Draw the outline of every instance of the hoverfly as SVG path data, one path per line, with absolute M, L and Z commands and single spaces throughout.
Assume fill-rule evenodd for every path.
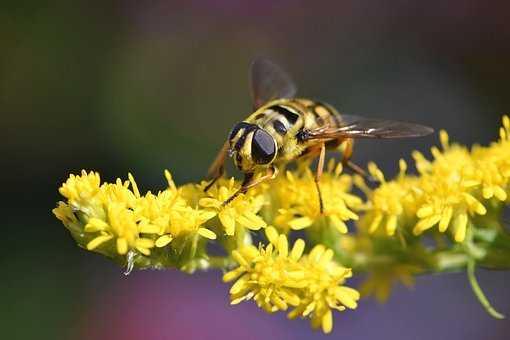
M 353 150 L 354 138 L 399 138 L 424 136 L 434 132 L 431 128 L 421 125 L 397 121 L 374 119 L 342 114 L 329 105 L 321 102 L 295 97 L 297 88 L 287 73 L 268 59 L 258 58 L 251 64 L 251 92 L 255 111 L 243 121 L 235 125 L 231 131 L 227 140 L 209 169 L 207 177 L 213 179 L 205 189 L 207 191 L 224 172 L 224 163 L 227 156 L 233 157 L 235 165 L 245 175 L 240 189 L 223 204 L 227 204 L 240 194 L 264 181 L 275 178 L 279 168 L 294 160 L 318 158 L 315 180 L 320 206 L 320 213 L 324 210 L 320 186 L 320 179 L 323 171 L 326 149 L 335 149 L 343 145 L 342 164 L 353 171 L 365 175 L 364 171 L 350 160 Z

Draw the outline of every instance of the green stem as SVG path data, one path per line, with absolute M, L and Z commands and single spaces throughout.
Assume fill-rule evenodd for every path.
M 475 276 L 475 259 L 469 259 L 467 266 L 467 275 L 473 291 L 479 301 L 488 313 L 493 317 L 497 319 L 504 319 L 505 317 L 504 315 L 498 312 L 493 308 L 481 289 L 479 285 Z

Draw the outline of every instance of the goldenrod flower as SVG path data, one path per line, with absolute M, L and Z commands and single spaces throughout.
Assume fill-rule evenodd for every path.
M 59 192 L 71 202 L 69 203 L 75 203 L 76 206 L 79 206 L 79 201 L 86 203 L 98 193 L 100 186 L 100 175 L 96 172 L 92 172 L 88 173 L 82 169 L 81 176 L 76 176 L 71 174 L 64 184 L 59 188 Z
M 275 244 L 271 243 L 265 247 L 257 248 L 251 245 L 245 246 L 238 250 L 232 252 L 233 259 L 239 264 L 238 268 L 225 274 L 222 279 L 226 282 L 239 278 L 230 290 L 232 304 L 236 304 L 253 298 L 259 307 L 270 313 L 280 310 L 287 310 L 289 305 L 296 306 L 301 302 L 296 290 L 303 289 L 306 285 L 305 274 L 298 262 L 304 249 L 304 240 L 297 240 L 289 253 L 288 243 L 285 235 L 276 236 Z M 267 233 L 276 233 L 272 228 L 268 228 Z
M 333 326 L 333 320 L 332 309 L 342 311 L 347 308 L 351 309 L 355 309 L 360 296 L 357 290 L 342 285 L 346 279 L 352 276 L 352 272 L 350 268 L 342 267 L 333 260 L 333 251 L 321 245 L 317 245 L 311 250 L 309 254 L 303 257 L 300 262 L 306 275 L 306 279 L 307 283 L 306 288 L 301 291 L 301 302 L 288 316 L 292 319 L 298 317 L 309 317 L 313 328 L 321 327 L 324 333 L 331 333 Z
M 475 194 L 476 189 L 481 183 L 475 176 L 475 162 L 467 149 L 458 145 L 449 146 L 447 133 L 442 130 L 441 135 L 443 151 L 433 147 L 432 152 L 435 159 L 429 163 L 418 153 L 414 155 L 417 161 L 417 167 L 421 174 L 419 186 L 420 194 L 420 204 L 416 212 L 419 220 L 413 228 L 413 233 L 418 235 L 437 224 L 440 232 L 445 232 L 449 227 L 453 228 L 454 240 L 461 243 L 465 237 L 470 218 L 476 215 L 485 215 L 487 210 L 485 206 Z
M 100 188 L 100 177 L 98 172 L 92 172 L 88 173 L 82 169 L 81 176 L 76 176 L 72 174 L 69 177 L 62 185 L 59 189 L 60 194 L 66 198 L 70 208 L 74 211 L 82 211 L 89 214 L 96 214 L 100 212 L 88 210 L 96 206 L 98 202 L 94 202 L 97 198 Z
M 369 164 L 368 171 L 379 183 L 370 187 L 361 177 L 343 174 L 341 165 L 331 159 L 320 181 L 324 209 L 321 213 L 314 171 L 309 163 L 299 161 L 297 170 L 284 171 L 273 181 L 264 183 L 241 194 L 227 204 L 227 200 L 239 190 L 241 184 L 233 179 L 220 179 L 205 193 L 206 182 L 176 186 L 169 171 L 165 171 L 168 187 L 156 193 L 141 194 L 135 179 L 128 173 L 128 180 L 117 179 L 114 183 L 101 183 L 99 173 L 82 171 L 80 175 L 70 175 L 58 190 L 64 198 L 53 211 L 80 246 L 128 264 L 128 272 L 133 268 L 178 268 L 187 272 L 208 268 L 233 269 L 222 276 L 225 282 L 235 281 L 230 290 L 231 304 L 253 299 L 259 307 L 268 312 L 286 311 L 290 319 L 301 317 L 309 319 L 313 328 L 321 328 L 327 334 L 333 329 L 333 310 L 356 309 L 360 295 L 359 291 L 343 285 L 352 275 L 352 270 L 366 272 L 369 276 L 360 288 L 363 295 L 374 294 L 379 301 L 387 299 L 394 284 L 400 282 L 407 286 L 412 285 L 417 274 L 432 272 L 442 272 L 467 268 L 469 280 L 477 297 L 491 315 L 501 318 L 483 294 L 474 275 L 475 265 L 479 263 L 491 268 L 507 268 L 510 249 L 502 220 L 503 207 L 508 203 L 510 179 L 510 119 L 505 115 L 498 141 L 486 146 L 466 147 L 450 143 L 448 133 L 440 131 L 440 147 L 432 147 L 430 160 L 417 151 L 413 155 L 418 175 L 408 175 L 405 160 L 399 162 L 399 175 L 389 180 L 373 162 Z M 452 239 L 462 245 L 452 244 L 437 232 L 430 233 L 435 244 L 424 243 L 422 234 L 435 230 L 452 234 Z M 298 239 L 290 246 L 288 239 L 294 236 L 292 232 L 304 229 L 311 245 L 308 249 L 304 240 Z M 208 246 L 217 239 L 226 252 L 221 256 L 211 255 Z M 266 246 L 252 244 L 257 234 L 263 227 L 268 242 Z M 352 193 L 353 182 L 363 191 L 366 197 L 365 202 Z M 358 214 L 362 215 L 355 231 L 348 233 L 346 222 L 358 220 Z
M 61 194 L 68 199 L 68 204 L 61 202 L 54 212 L 64 223 L 70 224 L 77 221 L 73 211 L 81 213 L 85 222 L 81 227 L 83 232 L 89 235 L 87 242 L 84 246 L 89 250 L 94 250 L 110 240 L 115 242 L 116 252 L 121 255 L 125 255 L 129 249 L 135 249 L 145 255 L 149 255 L 154 243 L 152 239 L 141 236 L 134 210 L 139 193 L 134 179 L 129 174 L 130 180 L 123 183 L 119 178 L 115 184 L 100 184 L 100 178 L 98 173 L 87 173 L 83 170 L 81 176 L 70 175 L 69 179 L 64 183 L 60 189 Z M 129 188 L 130 183 L 134 190 L 134 194 Z
M 284 176 L 279 176 L 266 192 L 270 202 L 265 215 L 274 216 L 273 225 L 286 234 L 289 230 L 298 230 L 307 228 L 320 221 L 325 221 L 342 233 L 347 233 L 346 221 L 357 220 L 359 216 L 353 211 L 361 206 L 362 201 L 356 196 L 349 192 L 352 186 L 351 176 L 342 175 L 342 166 L 331 161 L 321 178 L 320 185 L 324 206 L 324 210 L 321 215 L 318 195 L 314 180 L 314 175 L 308 167 L 296 173 L 287 171 Z
M 475 146 L 472 151 L 473 157 L 475 160 L 475 176 L 478 181 L 481 182 L 483 198 L 488 200 L 494 197 L 500 201 L 506 201 L 508 194 L 508 187 L 510 176 L 510 120 L 508 116 L 504 116 L 502 120 L 503 125 L 500 129 L 500 138 L 498 142 L 494 142 L 488 147 Z
M 141 232 L 156 234 L 159 235 L 155 242 L 155 246 L 159 248 L 168 245 L 174 238 L 196 234 L 209 239 L 216 239 L 215 233 L 209 229 L 203 227 L 203 224 L 215 216 L 215 212 L 198 209 L 188 206 L 184 200 L 176 194 L 166 190 L 155 196 L 149 193 L 143 198 L 137 208 L 143 208 L 143 211 L 137 210 L 139 218 L 139 228 Z
M 155 247 L 164 247 L 177 237 L 193 235 L 197 235 L 210 239 L 216 239 L 215 233 L 202 225 L 216 215 L 215 212 L 190 207 L 175 185 L 169 172 L 164 171 L 168 182 L 168 188 L 155 195 L 149 192 L 142 197 L 132 175 L 128 174 L 130 180 L 123 182 L 118 178 L 115 184 L 105 183 L 100 185 L 99 174 L 92 172 L 88 175 L 84 170 L 81 177 L 72 175 L 61 187 L 60 191 L 68 200 L 68 204 L 60 202 L 58 207 L 54 210 L 55 215 L 75 233 L 87 235 L 83 240 L 88 250 L 95 250 L 99 247 L 103 247 L 102 251 L 108 253 L 109 246 L 103 246 L 111 241 L 117 254 L 124 255 L 130 250 L 134 250 L 146 256 L 151 255 L 151 249 Z M 73 211 L 78 212 L 83 215 L 83 224 L 80 224 Z
M 380 226 L 384 226 L 386 234 L 390 236 L 394 234 L 398 226 L 402 226 L 415 220 L 416 208 L 416 197 L 414 188 L 416 188 L 418 180 L 416 177 L 406 175 L 407 165 L 402 158 L 399 163 L 400 171 L 398 177 L 394 180 L 387 182 L 382 172 L 374 163 L 370 163 L 368 167 L 370 175 L 380 182 L 379 186 L 373 190 L 369 188 L 361 177 L 356 176 L 355 181 L 358 187 L 363 190 L 368 199 L 367 204 L 363 207 L 367 212 L 359 224 L 367 227 L 369 233 L 374 233 Z
M 224 206 L 224 202 L 237 192 L 240 186 L 232 179 L 220 179 L 205 193 L 206 197 L 200 199 L 198 204 L 202 207 L 211 210 L 218 214 L 219 219 L 225 230 L 226 235 L 231 236 L 235 234 L 236 228 L 243 227 L 252 230 L 258 230 L 266 226 L 266 222 L 257 214 L 261 208 L 264 202 L 263 197 L 253 192 L 249 192 L 245 194 L 241 194 L 228 204 Z M 205 187 L 206 182 L 202 182 L 201 188 Z
M 287 315 L 292 319 L 300 316 L 311 318 L 311 323 L 314 328 L 321 327 L 325 333 L 331 332 L 333 324 L 332 309 L 342 311 L 346 308 L 356 309 L 359 293 L 351 288 L 342 286 L 346 278 L 351 276 L 351 270 L 338 265 L 333 260 L 333 251 L 321 245 L 315 246 L 308 255 L 302 256 L 305 245 L 303 240 L 298 239 L 290 250 L 286 235 L 279 235 L 273 227 L 267 227 L 266 234 L 271 243 L 265 247 L 245 246 L 238 251 L 234 251 L 232 255 L 239 265 L 237 269 L 225 274 L 223 278 L 226 283 L 238 278 L 230 290 L 232 305 L 253 298 L 259 307 L 270 313 L 281 310 L 285 311 L 291 306 L 295 308 Z
M 165 171 L 165 176 L 169 185 L 167 189 L 155 195 L 149 192 L 138 201 L 135 209 L 139 222 L 139 228 L 141 232 L 156 234 L 158 235 L 154 245 L 159 248 L 164 247 L 177 237 L 193 235 L 197 234 L 208 239 L 216 239 L 215 233 L 202 225 L 215 216 L 216 212 L 207 211 L 195 208 L 189 205 L 188 198 L 181 193 L 182 189 L 178 189 L 173 181 L 169 171 Z
M 506 140 L 508 131 L 502 128 L 500 141 L 488 147 L 476 147 L 471 151 L 464 147 L 456 144 L 450 145 L 448 134 L 444 131 L 440 132 L 442 150 L 433 146 L 431 150 L 434 160 L 429 161 L 419 152 L 412 153 L 419 173 L 418 177 L 405 175 L 406 162 L 400 161 L 400 175 L 394 180 L 387 182 L 382 173 L 374 164 L 369 165 L 369 172 L 382 183 L 372 191 L 358 178 L 357 183 L 365 192 L 368 198 L 366 208 L 368 212 L 360 225 L 367 225 L 370 232 L 376 231 L 380 225 L 384 224 L 387 235 L 393 235 L 398 226 L 415 226 L 411 229 L 415 235 L 419 235 L 437 225 L 440 232 L 451 230 L 455 241 L 462 243 L 472 219 L 487 214 L 487 200 L 494 197 L 503 202 L 507 197 L 508 180 L 510 173 L 510 163 L 507 159 L 510 154 L 510 144 Z
M 86 246 L 88 250 L 93 250 L 102 244 L 110 240 L 115 239 L 116 247 L 118 254 L 123 255 L 127 254 L 129 249 L 135 249 L 145 255 L 150 255 L 150 249 L 154 247 L 154 242 L 152 239 L 141 237 L 135 217 L 134 212 L 126 208 L 124 204 L 115 202 L 108 205 L 107 209 L 107 216 L 105 220 L 97 218 L 90 218 L 84 228 L 84 232 L 96 234 L 95 238 L 88 242 Z
M 201 226 L 206 222 L 215 216 L 217 213 L 210 211 L 206 211 L 189 207 L 186 207 L 181 209 L 171 212 L 169 217 L 170 223 L 166 231 L 168 231 L 171 237 L 178 237 L 182 235 L 197 234 L 208 239 L 216 239 L 216 234 L 209 229 Z M 161 241 L 160 237 L 157 241 Z M 160 246 L 164 246 L 162 243 Z
M 439 133 L 440 141 L 443 151 L 441 151 L 438 147 L 434 146 L 431 149 L 431 153 L 434 159 L 432 162 L 428 160 L 418 151 L 413 152 L 412 156 L 415 160 L 417 170 L 421 174 L 432 174 L 444 178 L 456 178 L 461 173 L 467 174 L 471 172 L 471 168 L 473 164 L 473 159 L 469 151 L 466 147 L 456 144 L 451 145 L 449 142 L 449 137 L 446 131 L 442 130 Z

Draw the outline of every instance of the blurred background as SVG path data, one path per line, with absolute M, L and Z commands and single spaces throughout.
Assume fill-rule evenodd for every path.
M 108 182 L 133 172 L 142 190 L 157 190 L 165 186 L 163 169 L 170 169 L 178 183 L 200 180 L 233 124 L 247 116 L 251 107 L 248 86 L 248 64 L 257 55 L 271 56 L 294 76 L 302 96 L 321 99 L 351 114 L 413 121 L 448 130 L 452 139 L 464 143 L 487 143 L 496 138 L 501 115 L 509 112 L 510 46 L 509 4 L 486 1 L 374 1 L 369 3 L 354 1 L 319 2 L 290 0 L 245 2 L 228 0 L 86 2 L 82 1 L 3 1 L 0 7 L 0 54 L 1 170 L 3 244 L 0 259 L 0 322 L 5 339 L 312 339 L 327 339 L 321 333 L 311 331 L 307 321 L 287 321 L 284 315 L 267 315 L 249 302 L 232 308 L 228 304 L 228 285 L 221 283 L 221 273 L 211 272 L 191 276 L 174 271 L 140 271 L 125 277 L 121 269 L 103 257 L 80 250 L 50 211 L 60 198 L 57 189 L 69 174 L 85 169 L 99 171 Z M 508 339 L 510 323 L 492 319 L 477 302 L 463 273 L 419 278 L 413 291 L 398 288 L 384 306 L 365 299 L 357 310 L 336 315 L 334 332 L 328 338 L 363 339 Z M 412 149 L 426 150 L 438 140 L 437 135 L 415 140 L 358 142 L 354 158 L 358 164 L 374 160 L 390 175 L 395 173 L 400 156 L 409 160 Z M 510 316 L 509 273 L 478 271 L 480 283 L 496 308 Z

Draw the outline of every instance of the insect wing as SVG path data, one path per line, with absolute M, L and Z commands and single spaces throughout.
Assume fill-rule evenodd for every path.
M 255 109 L 272 100 L 282 98 L 290 98 L 294 97 L 297 91 L 297 87 L 291 79 L 289 75 L 273 62 L 265 58 L 256 58 L 251 65 L 251 73 L 250 78 L 253 103 Z
M 423 125 L 398 121 L 379 119 L 373 119 L 350 115 L 341 115 L 340 127 L 323 127 L 307 132 L 307 139 L 314 139 L 349 138 L 399 138 L 418 137 L 427 135 L 433 133 L 433 129 Z

